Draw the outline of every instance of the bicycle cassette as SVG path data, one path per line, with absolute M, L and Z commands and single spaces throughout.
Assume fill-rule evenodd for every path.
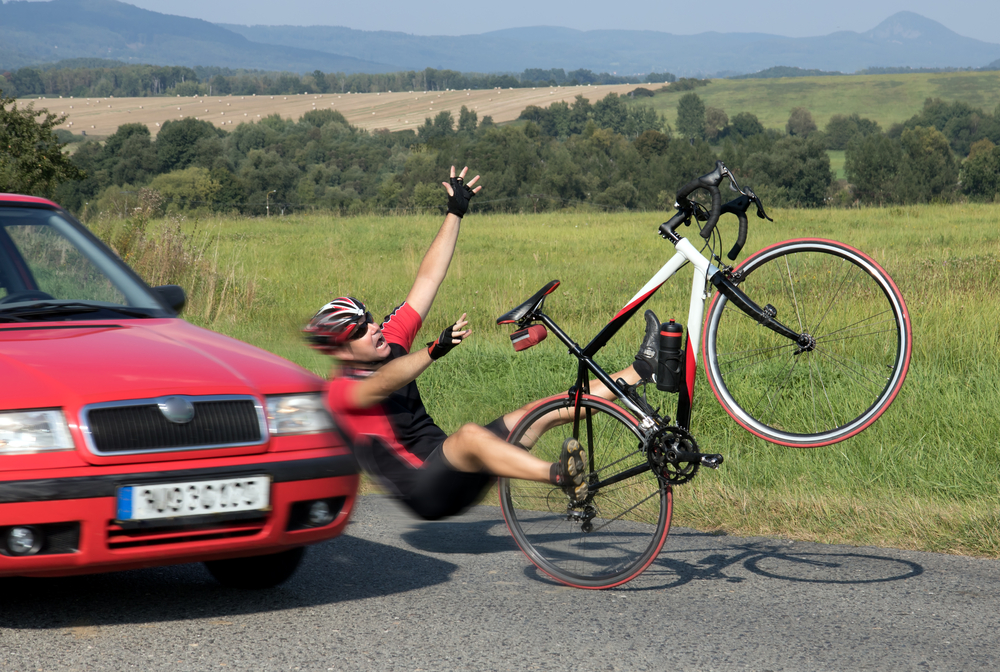
M 664 482 L 671 485 L 678 485 L 688 482 L 696 475 L 701 464 L 701 455 L 694 439 L 690 433 L 682 428 L 674 426 L 662 426 L 652 433 L 645 443 L 647 459 L 653 472 Z

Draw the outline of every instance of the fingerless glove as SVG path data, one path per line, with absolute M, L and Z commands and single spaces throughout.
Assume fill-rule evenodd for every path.
M 437 360 L 445 355 L 461 343 L 461 339 L 457 339 L 453 338 L 452 334 L 456 327 L 457 322 L 444 329 L 438 339 L 428 344 L 428 353 L 432 360 Z
M 461 219 L 468 210 L 470 200 L 475 194 L 474 190 L 466 185 L 462 177 L 450 177 L 449 179 L 453 194 L 449 196 L 447 212 L 453 214 Z

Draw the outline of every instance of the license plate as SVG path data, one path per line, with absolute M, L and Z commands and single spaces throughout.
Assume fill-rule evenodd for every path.
M 266 476 L 251 476 L 238 478 L 180 483 L 122 486 L 117 491 L 117 517 L 118 521 L 139 520 L 150 520 L 269 509 L 270 478 Z

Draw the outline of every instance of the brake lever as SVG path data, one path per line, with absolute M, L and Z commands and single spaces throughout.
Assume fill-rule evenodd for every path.
M 757 218 L 764 219 L 773 222 L 773 219 L 767 216 L 760 198 L 754 193 L 752 189 L 748 187 L 745 191 L 745 195 L 751 198 L 757 209 Z

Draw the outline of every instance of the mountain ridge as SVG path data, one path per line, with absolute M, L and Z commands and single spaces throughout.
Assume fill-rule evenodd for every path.
M 47 2 L 17 2 L 0 4 L 0 58 L 36 63 L 83 57 L 99 57 L 161 65 L 209 65 L 238 68 L 303 71 L 320 68 L 329 71 L 360 72 L 385 72 L 395 69 L 389 65 L 321 51 L 313 51 L 293 46 L 254 43 L 244 36 L 203 20 L 152 12 L 115 0 L 51 0 Z
M 780 66 L 847 73 L 874 67 L 948 68 L 981 67 L 1000 60 L 1000 45 L 961 36 L 942 25 L 913 12 L 897 12 L 866 32 L 837 31 L 824 36 L 792 38 L 762 33 L 721 33 L 712 31 L 694 35 L 679 35 L 649 30 L 582 30 L 549 26 L 529 26 L 454 37 L 414 35 L 390 31 L 362 31 L 336 26 L 247 26 L 220 24 L 145 10 L 117 0 L 51 0 L 47 2 L 11 2 L 0 5 L 0 70 L 75 58 L 103 58 L 160 65 L 207 66 L 294 72 L 386 72 L 429 68 L 476 72 L 520 72 L 529 68 L 583 69 L 620 74 L 662 72 L 701 77 L 752 73 Z
M 801 68 L 852 72 L 869 67 L 980 67 L 1000 57 L 1000 45 L 960 36 L 942 25 L 915 13 L 904 11 L 892 15 L 866 32 L 838 31 L 821 37 L 791 38 L 763 33 L 722 33 L 711 31 L 696 35 L 677 35 L 649 30 L 583 30 L 546 26 L 501 29 L 480 34 L 453 37 L 413 35 L 390 31 L 362 31 L 336 26 L 260 26 L 220 25 L 256 41 L 273 44 L 296 43 L 319 51 L 334 44 L 340 52 L 366 58 L 376 55 L 405 69 L 446 68 L 478 72 L 519 71 L 528 68 L 581 68 L 625 74 L 669 71 L 682 76 L 705 76 L 721 72 L 743 74 L 785 64 Z M 461 66 L 449 65 L 454 53 L 463 53 Z

